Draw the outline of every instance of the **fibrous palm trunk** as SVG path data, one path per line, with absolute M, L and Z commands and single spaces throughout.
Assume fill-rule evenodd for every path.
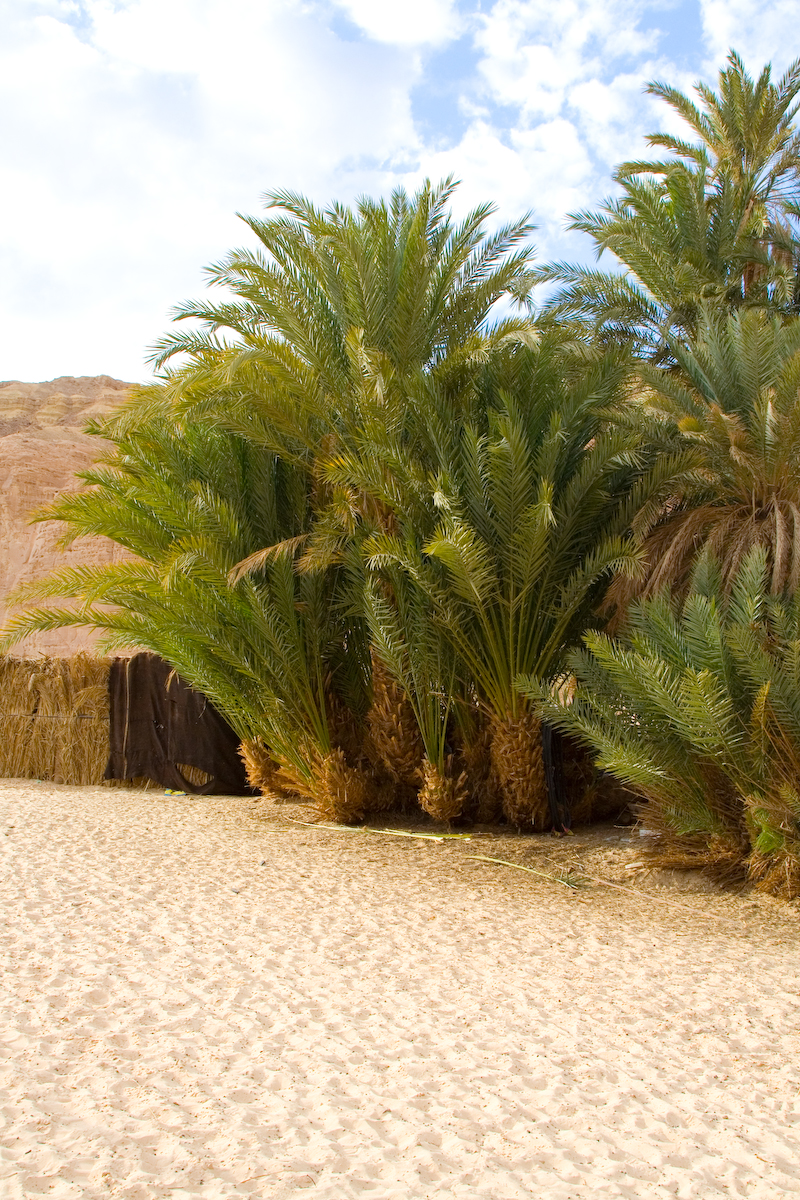
M 493 721 L 491 748 L 491 760 L 502 790 L 502 807 L 507 820 L 519 830 L 544 830 L 550 823 L 550 815 L 542 746 L 541 721 L 529 711 L 517 717 L 509 717 Z
M 252 743 L 247 744 L 248 777 L 265 781 L 257 784 L 267 794 L 292 797 L 307 802 L 325 819 L 345 824 L 353 823 L 363 818 L 367 809 L 371 788 L 371 776 L 358 767 L 348 765 L 344 752 L 338 747 L 322 755 L 309 752 L 308 759 L 311 763 L 311 771 L 300 772 L 293 763 L 283 760 L 276 763 L 268 757 L 259 759 L 258 751 L 263 752 L 263 745 L 253 752 Z M 250 760 L 254 762 L 254 768 L 249 767 Z
M 459 772 L 454 766 L 454 755 L 448 755 L 444 764 L 444 771 L 440 771 L 437 765 L 426 759 L 422 768 L 422 785 L 418 794 L 418 801 L 423 810 L 435 819 L 449 823 L 462 815 L 469 796 L 466 771 Z
M 337 747 L 321 760 L 314 770 L 310 797 L 323 817 L 344 824 L 351 824 L 363 819 L 368 807 L 370 795 L 370 780 L 363 770 L 348 765 L 343 751 Z
M 367 775 L 368 783 L 365 804 L 366 815 L 386 813 L 398 806 L 398 785 L 386 775 L 382 775 L 370 770 Z
M 367 715 L 370 751 L 377 764 L 397 783 L 415 786 L 419 786 L 419 769 L 424 756 L 424 749 L 417 721 L 410 701 L 374 653 L 372 657 L 373 677 L 373 700 Z

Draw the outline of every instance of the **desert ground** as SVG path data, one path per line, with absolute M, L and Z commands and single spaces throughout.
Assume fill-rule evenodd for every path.
M 409 1200 L 447 1196 L 467 1200 L 744 1197 L 754 1200 L 800 1195 L 800 909 L 763 897 L 693 890 L 637 869 L 642 843 L 636 829 L 606 826 L 563 839 L 491 835 L 444 842 L 308 827 L 303 809 L 261 801 L 2 780 L 2 1011 L 0 1196 L 12 1200 L 118 1197 L 133 1200 L 234 1197 Z M 535 875 L 468 855 L 506 859 L 542 872 Z

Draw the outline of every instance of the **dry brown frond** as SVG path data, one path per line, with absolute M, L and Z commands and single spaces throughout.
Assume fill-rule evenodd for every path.
M 744 801 L 754 847 L 748 862 L 748 878 L 759 890 L 790 900 L 800 897 L 800 750 L 776 716 L 767 699 L 764 706 L 768 717 L 768 734 L 772 747 L 772 779 L 763 794 L 748 797 Z M 764 850 L 762 840 L 765 836 L 771 845 Z
M 670 870 L 696 870 L 719 883 L 730 884 L 742 882 L 746 875 L 745 859 L 738 841 L 734 838 L 680 835 L 672 831 L 669 835 L 653 838 L 651 844 L 644 847 L 642 857 L 649 867 Z
M 235 565 L 228 574 L 228 580 L 233 585 L 237 583 L 244 577 L 261 569 L 276 557 L 287 555 L 294 557 L 298 549 L 304 545 L 308 538 L 309 534 L 302 534 L 256 551 Z
M 797 844 L 790 850 L 783 849 L 766 855 L 754 853 L 749 860 L 749 881 L 753 883 L 758 891 L 790 901 L 800 897 L 800 861 Z
M 686 596 L 696 555 L 707 545 L 719 562 L 725 591 L 729 592 L 739 567 L 749 551 L 760 544 L 766 547 L 773 595 L 788 589 L 793 593 L 800 585 L 800 512 L 793 501 L 777 495 L 769 495 L 755 503 L 707 503 L 692 509 L 680 509 L 667 516 L 643 541 L 645 569 L 639 578 L 616 577 L 608 590 L 601 612 L 610 617 L 608 630 L 615 633 L 632 601 L 651 597 L 662 588 L 669 587 L 677 597 Z
M 264 796 L 282 800 L 287 797 L 287 790 L 281 776 L 281 769 L 278 763 L 272 756 L 261 738 L 242 743 L 239 752 L 245 766 L 247 782 L 252 787 L 261 791 Z
M 691 833 L 680 832 L 676 824 L 676 815 L 672 803 L 659 795 L 650 795 L 634 807 L 635 814 L 652 836 L 643 847 L 644 856 L 650 865 L 667 869 L 699 870 L 705 875 L 721 883 L 730 883 L 745 880 L 750 843 L 742 795 L 713 763 L 695 765 L 700 790 L 706 806 L 705 827 Z

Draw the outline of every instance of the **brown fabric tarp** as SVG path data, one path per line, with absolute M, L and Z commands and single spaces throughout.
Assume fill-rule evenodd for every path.
M 203 694 L 193 690 L 158 656 L 142 652 L 128 660 L 118 659 L 112 663 L 109 679 L 110 711 L 110 756 L 105 779 L 125 780 L 144 776 L 165 787 L 200 794 L 249 794 L 244 765 L 239 755 L 239 738 Z M 211 777 L 207 783 L 198 786 L 185 777 L 178 765 L 193 767 Z

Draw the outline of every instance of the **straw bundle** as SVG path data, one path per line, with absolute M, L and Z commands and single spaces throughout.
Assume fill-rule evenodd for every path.
M 101 784 L 109 754 L 109 710 L 108 689 L 109 661 L 80 654 L 70 658 L 41 658 L 33 660 L 0 659 L 0 776 L 46 780 L 60 783 Z
M 178 770 L 189 783 L 196 787 L 203 787 L 213 779 L 214 777 L 201 769 L 188 764 L 177 763 L 176 766 Z
M 27 750 L 36 703 L 35 693 L 33 689 L 32 663 L 25 661 L 0 657 L 0 776 L 10 778 L 25 778 L 27 770 Z

